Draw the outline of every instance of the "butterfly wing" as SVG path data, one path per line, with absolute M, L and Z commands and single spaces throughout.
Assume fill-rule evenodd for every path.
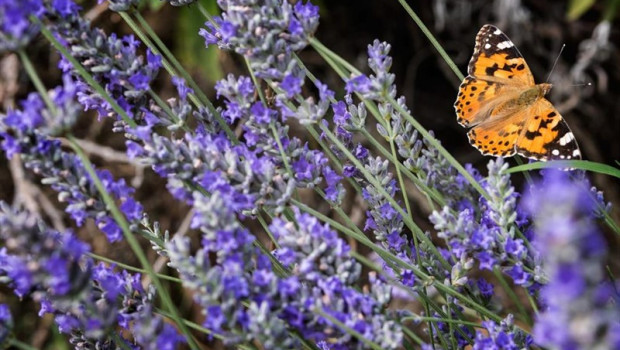
M 581 153 L 575 138 L 568 125 L 554 106 L 547 100 L 541 97 L 529 110 L 529 116 L 525 127 L 516 144 L 517 153 L 525 157 L 538 160 L 568 160 L 581 159 Z
M 474 52 L 468 66 L 468 74 L 478 79 L 487 80 L 513 85 L 520 85 L 530 87 L 535 85 L 534 78 L 525 60 L 512 41 L 500 30 L 495 26 L 487 24 L 481 28 L 476 37 Z

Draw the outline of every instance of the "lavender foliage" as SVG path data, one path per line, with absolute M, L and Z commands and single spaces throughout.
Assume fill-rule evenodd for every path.
M 176 335 L 173 328 L 153 313 L 154 289 L 145 290 L 140 283 L 140 275 L 129 275 L 124 271 L 117 273 L 102 264 L 96 265 L 87 255 L 90 248 L 69 232 L 62 233 L 48 228 L 44 224 L 29 213 L 15 210 L 3 202 L 0 202 L 0 241 L 4 247 L 0 251 L 0 275 L 8 277 L 9 285 L 20 298 L 31 297 L 42 306 L 38 315 L 52 313 L 60 332 L 70 335 L 70 342 L 80 349 L 85 349 L 104 344 L 115 344 L 117 339 L 128 344 L 132 343 L 118 334 L 114 335 L 117 325 L 133 333 L 135 344 L 166 343 L 178 344 L 184 341 Z
M 82 77 L 66 56 L 62 58 L 63 85 L 49 93 L 54 107 L 47 106 L 39 94 L 31 94 L 20 108 L 0 115 L 0 144 L 7 157 L 22 156 L 25 167 L 42 178 L 57 194 L 78 227 L 91 218 L 112 243 L 123 236 L 79 157 L 64 150 L 56 137 L 68 134 L 83 108 L 114 119 L 113 131 L 125 134 L 128 156 L 145 164 L 166 181 L 167 191 L 194 211 L 190 228 L 200 233 L 200 246 L 193 248 L 187 235 L 153 245 L 159 254 L 167 258 L 205 317 L 202 326 L 227 346 L 253 344 L 269 349 L 288 349 L 306 346 L 327 349 L 410 348 L 403 319 L 412 315 L 406 308 L 395 309 L 393 283 L 406 292 L 409 302 L 425 301 L 424 316 L 462 320 L 470 304 L 438 287 L 447 287 L 484 308 L 509 315 L 501 322 L 482 321 L 483 331 L 442 321 L 428 321 L 421 333 L 446 348 L 518 349 L 531 347 L 533 339 L 514 325 L 513 316 L 495 302 L 494 285 L 473 274 L 476 263 L 481 270 L 498 268 L 543 305 L 533 331 L 536 344 L 551 348 L 620 348 L 618 296 L 601 269 L 608 252 L 591 220 L 609 208 L 598 191 L 579 190 L 563 176 L 549 174 L 546 184 L 526 196 L 522 206 L 501 158 L 489 162 L 486 179 L 469 165 L 466 169 L 488 194 L 485 198 L 405 118 L 410 113 L 403 97 L 397 96 L 389 44 L 377 40 L 367 47 L 370 72 L 348 78 L 343 101 L 321 81 L 306 84 L 307 73 L 295 55 L 311 43 L 319 21 L 318 8 L 309 2 L 273 0 L 218 0 L 222 13 L 199 32 L 207 44 L 236 52 L 246 58 L 258 84 L 248 77 L 230 75 L 215 84 L 219 108 L 197 98 L 181 77 L 171 77 L 177 96 L 162 103 L 150 90 L 163 61 L 147 48 L 145 57 L 140 55 L 140 42 L 132 36 L 109 35 L 82 18 L 73 0 L 46 1 L 27 0 L 22 7 L 0 0 L 0 50 L 19 50 L 39 31 L 27 18 L 32 15 L 42 18 L 55 36 L 106 92 L 102 95 Z M 174 349 L 185 340 L 154 310 L 154 287 L 142 287 L 138 276 L 96 264 L 87 256 L 88 248 L 71 234 L 53 231 L 32 216 L 3 204 L 0 213 L 0 274 L 19 297 L 32 297 L 41 304 L 41 314 L 50 313 L 76 349 L 156 348 Z M 351 254 L 352 249 L 332 228 L 294 207 L 301 189 L 315 190 L 333 206 L 340 206 L 344 197 L 343 177 L 360 187 L 366 210 L 365 228 L 401 265 L 390 259 L 382 261 L 385 273 L 365 272 Z M 432 247 L 432 233 L 423 231 L 403 217 L 408 199 L 396 178 L 404 171 L 433 204 L 441 206 L 429 218 L 447 249 Z M 104 169 L 96 172 L 128 220 L 132 234 L 150 222 L 141 204 L 133 199 L 133 188 Z M 364 134 L 369 111 L 364 103 L 353 103 L 354 96 L 377 104 L 377 133 L 398 152 L 403 166 L 398 168 L 356 139 L 356 134 Z M 320 127 L 328 147 L 322 151 L 289 133 L 291 119 L 307 128 Z M 11 316 L 0 304 L 0 344 L 11 336 Z M 133 11 L 139 0 L 108 0 L 108 8 L 114 11 Z M 270 216 L 263 227 L 274 240 L 267 243 L 247 223 Z M 327 151 L 336 156 L 339 172 L 328 160 Z M 172 6 L 191 4 L 193 0 L 170 0 Z M 402 263 L 415 266 L 415 270 L 403 269 Z M 263 97 L 264 85 L 273 93 Z M 317 91 L 317 97 L 307 97 L 309 91 Z M 429 276 L 424 282 L 417 273 Z
M 122 240 L 122 232 L 100 195 L 91 176 L 86 170 L 81 160 L 74 154 L 64 151 L 59 140 L 52 137 L 63 134 L 71 128 L 82 108 L 76 103 L 76 97 L 79 93 L 79 88 L 71 78 L 65 75 L 63 86 L 58 87 L 49 94 L 54 106 L 53 110 L 46 107 L 41 96 L 33 92 L 22 104 L 22 109 L 11 110 L 6 114 L 0 114 L 0 145 L 8 158 L 20 153 L 25 167 L 42 177 L 42 182 L 51 186 L 58 194 L 59 201 L 67 203 L 66 211 L 78 226 L 82 226 L 87 219 L 94 219 L 97 225 L 106 235 L 111 242 Z M 103 170 L 96 173 L 105 188 L 113 197 L 119 201 L 119 205 L 130 222 L 137 226 L 142 216 L 142 205 L 132 197 L 134 189 L 126 184 L 124 180 L 115 180 L 109 171 Z
M 218 191 L 207 198 L 197 194 L 194 202 L 198 210 L 192 224 L 203 232 L 202 248 L 194 255 L 190 255 L 189 242 L 186 238 L 173 239 L 168 246 L 171 266 L 179 270 L 185 285 L 196 292 L 195 299 L 206 315 L 204 326 L 222 337 L 227 344 L 258 340 L 267 347 L 277 349 L 300 347 L 299 341 L 291 332 L 298 332 L 307 340 L 328 342 L 333 349 L 364 348 L 363 344 L 321 314 L 327 314 L 360 333 L 367 339 L 378 343 L 387 348 L 396 348 L 402 337 L 400 326 L 385 316 L 385 308 L 390 299 L 390 288 L 375 277 L 370 292 L 359 292 L 353 288 L 360 277 L 361 267 L 348 256 L 349 247 L 331 230 L 309 215 L 296 213 L 297 229 L 294 223 L 277 219 L 269 226 L 281 247 L 273 253 L 287 273 L 283 275 L 276 274 L 268 256 L 262 253 L 254 246 L 255 238 L 241 225 Z M 208 257 L 215 254 L 215 263 Z

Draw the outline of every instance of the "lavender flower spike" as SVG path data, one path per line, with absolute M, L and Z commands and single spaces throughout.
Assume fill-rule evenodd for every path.
M 585 186 L 571 180 L 564 171 L 549 171 L 542 182 L 533 187 L 523 200 L 522 205 L 533 217 L 535 234 L 534 244 L 544 261 L 543 270 L 550 282 L 541 289 L 541 298 L 545 304 L 542 312 L 537 317 L 533 332 L 534 340 L 537 344 L 549 349 L 620 349 L 620 298 L 612 283 L 607 278 L 604 267 L 608 252 L 603 237 L 593 223 L 593 217 L 596 205 Z
M 42 0 L 0 0 L 0 53 L 7 51 L 12 51 L 17 50 L 26 46 L 34 36 L 38 35 L 39 28 L 31 23 L 29 17 L 30 15 L 41 16 L 43 12 Z

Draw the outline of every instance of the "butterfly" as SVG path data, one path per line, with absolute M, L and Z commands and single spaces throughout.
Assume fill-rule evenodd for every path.
M 472 127 L 468 132 L 469 142 L 484 155 L 507 157 L 517 154 L 536 160 L 564 160 L 581 159 L 581 153 L 575 138 L 568 125 L 554 106 L 544 97 L 550 90 L 552 85 L 547 83 L 535 84 L 534 78 L 525 60 L 513 43 L 504 33 L 495 26 L 487 24 L 482 27 L 476 37 L 474 52 L 468 66 L 468 75 L 460 85 L 455 107 L 458 123 L 465 127 Z

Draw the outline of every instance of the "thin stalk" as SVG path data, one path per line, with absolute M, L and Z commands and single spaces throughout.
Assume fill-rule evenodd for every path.
M 86 254 L 95 260 L 105 262 L 107 263 L 129 271 L 136 272 L 141 274 L 145 274 L 149 273 L 144 269 L 142 269 L 129 265 L 125 264 L 109 258 L 93 253 L 88 253 Z M 181 279 L 163 274 L 157 273 L 158 278 L 169 281 L 177 283 L 182 283 Z
M 39 94 L 42 98 L 47 106 L 54 115 L 57 114 L 57 108 L 51 100 L 46 88 L 45 87 L 36 71 L 33 66 L 31 61 L 22 47 L 17 52 L 24 67 Z
M 424 321 L 437 322 L 447 323 L 451 323 L 469 326 L 475 328 L 483 328 L 479 323 L 471 322 L 458 319 L 449 319 L 433 317 L 417 316 L 413 316 L 409 317 L 405 317 L 400 320 L 405 321 L 410 320 L 414 322 Z
M 38 350 L 38 349 L 26 343 L 20 341 L 14 338 L 9 338 L 7 341 L 8 344 L 16 349 L 25 350 Z
M 411 8 L 405 0 L 398 0 L 398 1 L 414 21 L 438 52 L 442 58 L 451 69 L 460 81 L 464 79 L 463 75 L 447 53 L 446 52 L 423 22 Z
M 426 343 L 418 336 L 412 331 L 408 328 L 407 327 L 403 327 L 402 329 L 405 334 L 410 338 L 414 340 L 418 345 L 422 345 Z
M 498 267 L 495 267 L 493 270 L 494 275 L 502 286 L 502 287 L 509 297 L 517 307 L 523 322 L 524 322 L 530 326 L 532 325 L 532 320 L 529 316 L 527 312 L 514 291 L 508 284 Z

